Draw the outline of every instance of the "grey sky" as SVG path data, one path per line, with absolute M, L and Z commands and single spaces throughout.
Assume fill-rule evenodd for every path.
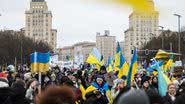
M 96 0 L 87 0 L 89 1 L 83 0 L 46 0 L 48 3 L 49 10 L 51 10 L 53 14 L 53 28 L 56 28 L 58 31 L 58 38 L 57 42 L 59 48 L 66 45 L 70 45 L 80 41 L 95 41 L 96 32 L 100 32 L 103 34 L 105 30 L 110 30 L 111 35 L 117 36 L 118 41 L 124 40 L 124 32 L 128 27 L 128 15 L 132 12 L 130 7 L 122 5 L 110 4 L 103 3 L 97 2 L 92 2 Z M 0 0 L 0 12 L 3 16 L 0 16 L 0 29 L 11 29 L 18 30 L 24 26 L 24 21 L 25 17 L 24 13 L 29 7 L 30 0 Z M 174 13 L 178 13 L 183 16 L 181 24 L 185 26 L 185 10 L 184 3 L 185 5 L 185 0 L 154 0 L 156 7 L 160 14 L 160 18 L 159 23 L 167 29 L 177 30 L 177 17 L 173 16 Z

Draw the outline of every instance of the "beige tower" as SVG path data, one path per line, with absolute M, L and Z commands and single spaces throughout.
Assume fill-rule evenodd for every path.
M 148 0 L 148 2 L 150 6 L 150 10 L 146 11 L 140 11 L 134 10 L 133 13 L 130 14 L 129 19 L 129 30 L 128 28 L 125 32 L 125 46 L 124 50 L 125 56 L 128 62 L 130 62 L 132 56 L 131 51 L 135 46 L 138 50 L 139 49 L 143 46 L 154 37 L 157 37 L 159 34 L 158 28 L 159 20 L 159 14 L 157 10 L 156 12 L 154 8 L 154 4 L 153 0 Z
M 52 28 L 52 15 L 51 11 L 48 11 L 48 7 L 46 1 L 44 0 L 31 0 L 30 5 L 30 9 L 25 12 L 25 30 L 25 35 L 28 37 L 32 38 L 36 41 L 43 41 L 49 44 L 53 49 L 54 51 L 56 48 L 56 40 L 57 30 L 53 29 Z
M 111 36 L 109 35 L 109 31 L 107 30 L 105 30 L 105 34 L 104 35 L 100 35 L 100 33 L 97 33 L 96 38 L 96 46 L 100 53 L 103 55 L 105 63 L 107 63 L 108 58 L 109 56 L 113 58 L 115 54 L 116 48 L 116 37 L 115 36 Z

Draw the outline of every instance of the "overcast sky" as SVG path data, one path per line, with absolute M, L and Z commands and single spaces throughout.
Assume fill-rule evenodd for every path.
M 77 42 L 84 41 L 95 41 L 96 37 L 96 32 L 101 32 L 102 35 L 105 30 L 110 30 L 111 34 L 112 35 L 116 36 L 118 41 L 124 40 L 124 32 L 128 27 L 128 15 L 132 12 L 131 7 L 123 5 L 96 2 L 99 0 L 92 0 L 88 1 L 84 0 L 46 0 L 48 3 L 49 10 L 51 10 L 53 14 L 53 28 L 58 29 L 57 43 L 59 48 L 64 46 L 73 44 Z M 0 29 L 9 29 L 18 30 L 25 26 L 25 16 L 24 12 L 29 9 L 30 0 L 0 0 L 0 14 L 3 16 L 0 16 Z M 185 26 L 185 0 L 154 0 L 156 8 L 160 12 L 160 17 L 159 24 L 165 27 L 165 29 L 177 30 L 177 17 L 173 16 L 174 13 L 178 13 L 182 15 L 181 24 Z

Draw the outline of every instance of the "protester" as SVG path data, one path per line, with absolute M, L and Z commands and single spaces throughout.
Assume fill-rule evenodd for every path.
M 90 96 L 94 96 L 95 93 L 95 96 L 97 91 L 99 96 L 101 95 L 100 99 L 101 97 L 103 97 L 101 98 L 106 100 L 103 102 L 107 102 L 103 104 L 107 104 L 109 102 L 108 98 L 109 100 L 108 96 L 110 93 L 110 91 L 108 95 L 108 90 L 109 90 L 107 82 L 105 81 L 102 75 L 98 75 L 95 82 L 92 82 L 91 86 L 89 86 L 86 90 L 86 98 L 90 98 Z
M 74 97 L 75 95 L 73 91 L 70 87 L 64 86 L 48 86 L 45 90 L 36 97 L 36 104 L 75 104 L 75 97 Z
M 168 89 L 166 96 L 164 98 L 164 104 L 174 104 L 175 99 L 176 99 L 175 95 L 176 93 L 176 89 L 175 84 L 171 83 L 173 84 L 169 84 L 167 89 Z
M 144 90 L 138 90 L 132 89 L 134 90 L 131 90 L 121 95 L 117 102 L 117 104 L 150 104 L 149 99 L 147 95 Z
M 146 76 L 143 76 L 141 81 L 142 89 L 147 90 L 151 89 L 150 88 L 150 82 L 149 84 L 150 77 Z
M 107 73 L 105 65 L 98 69 L 93 69 L 95 68 L 87 69 L 85 65 L 81 68 L 76 69 L 64 68 L 60 69 L 59 67 L 55 67 L 51 68 L 48 72 L 42 73 L 41 83 L 39 83 L 38 78 L 38 74 L 32 73 L 28 69 L 26 72 L 16 71 L 12 71 L 8 69 L 6 75 L 6 72 L 0 72 L 0 104 L 3 102 L 3 104 L 53 104 L 57 103 L 62 104 L 183 104 L 184 100 L 185 92 L 185 82 L 182 78 L 178 78 L 175 82 L 168 85 L 167 92 L 166 96 L 162 97 L 159 93 L 159 87 L 158 74 L 148 73 L 145 71 L 139 72 L 135 74 L 134 79 L 131 83 L 131 87 L 126 84 L 127 76 L 123 75 L 119 80 L 117 76 L 116 71 L 114 71 Z M 178 84 L 176 83 L 178 80 Z
M 121 89 L 124 87 L 124 83 L 123 79 L 117 79 L 114 81 L 114 85 L 112 89 L 111 90 L 111 95 L 113 99 L 114 100 L 118 94 L 119 94 Z

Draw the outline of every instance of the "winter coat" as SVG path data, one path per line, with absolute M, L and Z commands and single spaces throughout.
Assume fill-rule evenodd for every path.
M 163 99 L 164 99 L 164 104 L 174 104 L 174 100 L 173 102 L 171 98 L 168 93 L 167 95 L 166 93 L 166 97 L 165 95 Z

